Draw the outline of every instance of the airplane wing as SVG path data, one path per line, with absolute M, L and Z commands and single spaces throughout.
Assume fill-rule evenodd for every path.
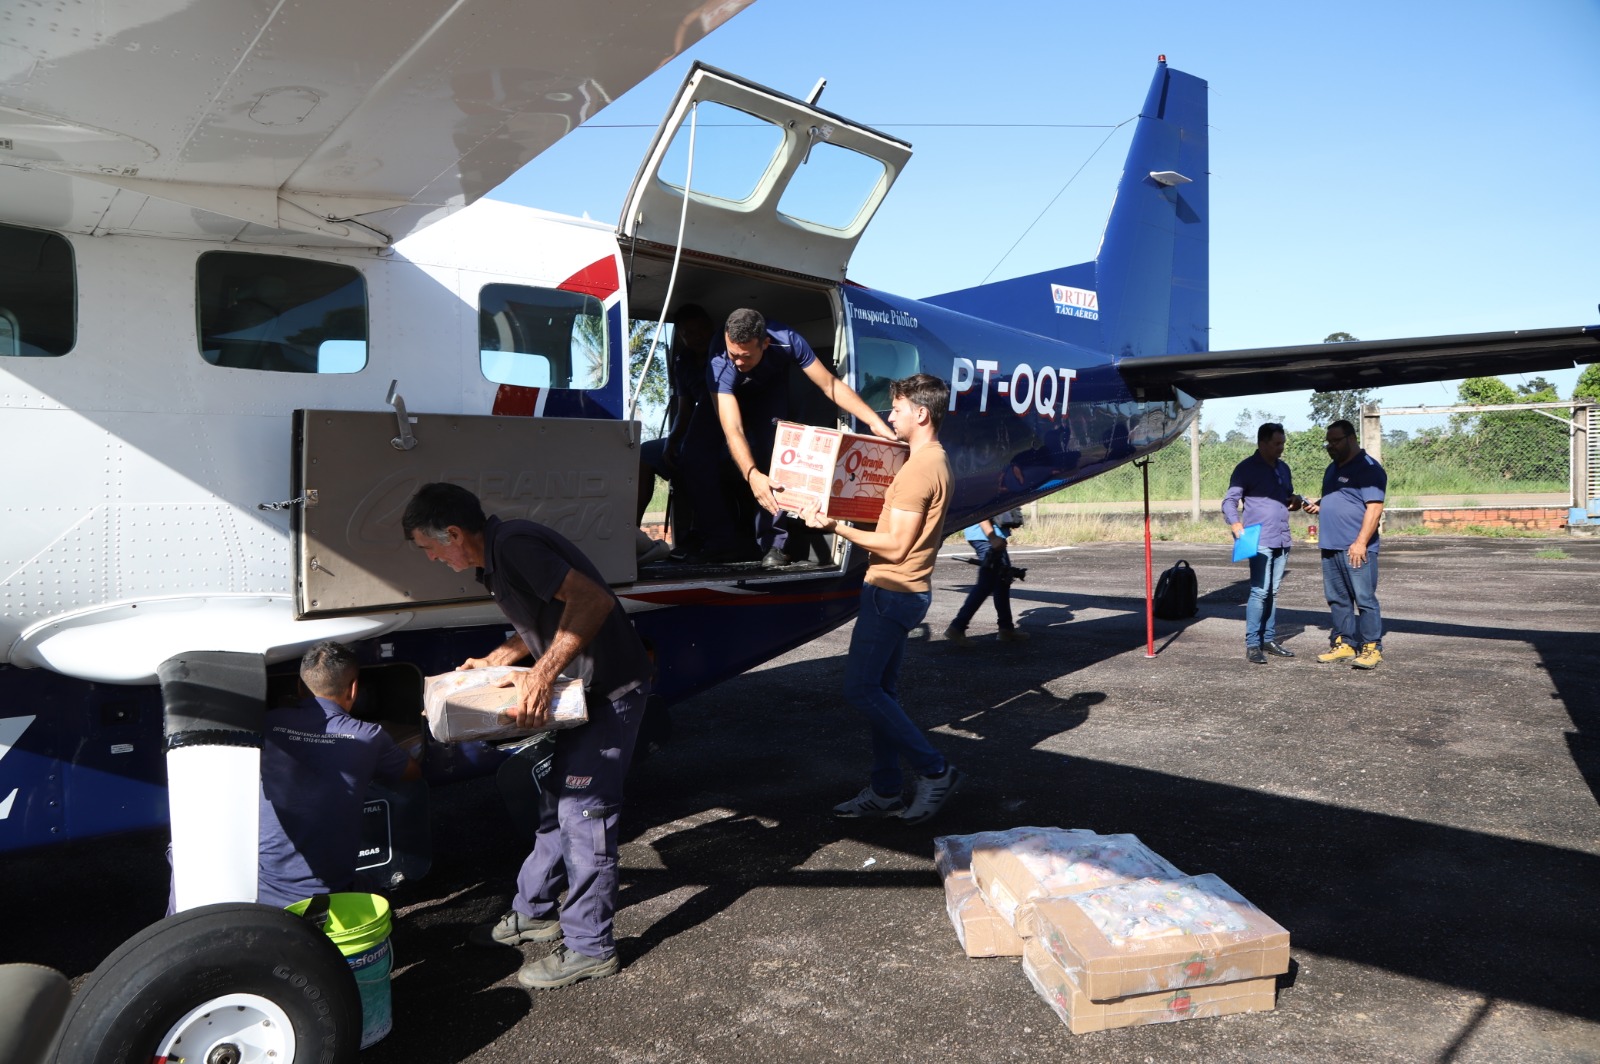
M 1138 398 L 1155 398 L 1175 387 L 1200 400 L 1304 389 L 1331 391 L 1570 368 L 1576 364 L 1600 361 L 1600 325 L 1389 340 L 1340 342 L 1216 352 L 1199 352 L 1124 359 L 1118 363 L 1119 372 Z
M 751 0 L 369 0 L 284 4 L 240 0 L 146 0 L 140 3 L 67 5 L 38 18 L 12 20 L 0 49 L 0 214 L 14 223 L 82 233 L 137 233 L 207 240 L 385 246 L 483 195 L 607 104 L 749 4 Z

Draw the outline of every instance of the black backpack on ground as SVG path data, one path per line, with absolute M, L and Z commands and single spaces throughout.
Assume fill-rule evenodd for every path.
M 1164 572 L 1156 584 L 1153 606 L 1155 617 L 1176 621 L 1197 615 L 1198 584 L 1194 571 L 1185 560 L 1179 560 L 1175 565 Z

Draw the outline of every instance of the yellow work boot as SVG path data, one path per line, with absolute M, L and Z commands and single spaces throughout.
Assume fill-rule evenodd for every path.
M 1381 654 L 1377 643 L 1363 643 L 1360 655 L 1355 657 L 1351 663 L 1353 667 L 1368 670 L 1376 668 L 1381 662 Z
M 1328 663 L 1348 660 L 1357 657 L 1357 652 L 1349 643 L 1345 642 L 1342 636 L 1335 636 L 1333 643 L 1329 651 L 1316 657 L 1319 662 Z

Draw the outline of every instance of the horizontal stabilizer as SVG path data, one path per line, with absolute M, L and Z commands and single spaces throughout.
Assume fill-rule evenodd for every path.
M 1136 397 L 1158 399 L 1175 387 L 1196 398 L 1209 399 L 1305 389 L 1333 391 L 1570 368 L 1576 364 L 1600 361 L 1600 325 L 1388 340 L 1339 342 L 1231 351 L 1183 353 L 1124 360 L 1117 367 Z

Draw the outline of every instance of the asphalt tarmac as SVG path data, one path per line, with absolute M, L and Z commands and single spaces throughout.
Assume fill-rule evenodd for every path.
M 1600 1062 L 1600 540 L 1487 540 L 1433 536 L 1384 542 L 1380 591 L 1386 624 L 1383 665 L 1368 674 L 1311 660 L 1327 643 L 1317 552 L 1294 551 L 1280 602 L 1280 639 L 1299 656 L 1254 667 L 1242 657 L 1244 574 L 1217 545 L 1156 544 L 1156 572 L 1185 557 L 1200 575 L 1200 616 L 1186 623 L 1155 622 L 1156 657 L 1146 658 L 1142 548 L 1116 543 L 1016 556 L 1029 573 L 1011 592 L 1028 643 L 999 643 L 986 605 L 959 647 L 940 638 L 974 572 L 947 547 L 926 634 L 909 644 L 900 689 L 907 707 L 972 781 L 934 822 L 834 822 L 827 809 L 865 785 L 867 733 L 838 695 L 849 626 L 676 708 L 673 741 L 637 765 L 624 821 L 619 976 L 531 996 L 515 984 L 516 967 L 547 947 L 483 950 L 462 943 L 469 926 L 502 913 L 525 846 L 491 779 L 434 791 L 435 870 L 396 896 L 395 1032 L 361 1057 L 368 1064 L 825 1061 L 1444 1062 Z M 1042 824 L 1133 833 L 1187 873 L 1216 873 L 1292 932 L 1292 963 L 1270 1012 L 1072 1035 L 1030 988 L 1016 959 L 966 959 L 947 920 L 931 857 L 935 835 Z M 49 962 L 77 977 L 161 909 L 166 887 L 160 840 L 143 837 L 9 859 L 0 894 L 9 958 Z

